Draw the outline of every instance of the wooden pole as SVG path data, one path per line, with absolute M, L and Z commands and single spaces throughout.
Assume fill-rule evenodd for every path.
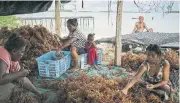
M 118 0 L 117 3 L 117 9 L 116 24 L 116 35 L 115 50 L 115 65 L 117 66 L 121 66 L 121 52 L 122 48 L 121 41 L 121 32 L 122 18 L 122 13 L 123 1 L 122 0 Z
M 84 1 L 82 0 L 82 8 L 84 8 Z
M 60 1 L 59 0 L 55 0 L 55 20 L 56 28 L 55 26 L 56 30 L 56 34 L 60 37 L 61 37 L 61 33 L 60 32 L 61 26 L 60 13 Z

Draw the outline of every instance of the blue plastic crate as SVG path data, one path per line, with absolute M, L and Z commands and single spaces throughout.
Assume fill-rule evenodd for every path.
M 88 56 L 86 52 L 85 54 L 83 54 L 79 55 L 78 60 L 78 65 L 80 68 L 84 68 L 84 65 L 85 67 L 88 63 Z M 102 59 L 103 61 L 102 54 L 103 53 L 102 49 L 97 49 L 98 59 L 97 63 L 100 65 L 101 63 L 102 65 Z M 72 67 L 74 63 L 73 60 L 74 59 L 71 59 Z
M 102 64 L 103 58 L 103 54 L 102 56 L 103 50 L 102 49 L 98 49 L 97 51 L 98 57 L 98 61 L 97 62 L 99 65 Z
M 51 51 L 41 56 L 36 59 L 38 64 L 38 68 L 39 74 L 41 77 L 50 77 L 55 78 L 59 77 L 64 73 L 70 68 L 71 56 L 69 51 L 63 51 L 64 55 L 65 55 L 62 59 L 58 60 L 55 60 L 56 56 L 56 52 L 55 51 Z

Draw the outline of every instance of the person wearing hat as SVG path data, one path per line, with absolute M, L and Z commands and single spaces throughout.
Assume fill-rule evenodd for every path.
M 132 33 L 139 33 L 144 31 L 145 28 L 147 31 L 147 32 L 151 32 L 148 28 L 144 22 L 144 17 L 143 16 L 139 16 L 139 21 L 135 23 L 135 25 Z

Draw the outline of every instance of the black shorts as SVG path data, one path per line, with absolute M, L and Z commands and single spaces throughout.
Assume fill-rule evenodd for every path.
M 76 47 L 76 48 L 78 55 L 86 53 L 87 52 L 83 49 L 85 48 L 82 48 Z M 62 50 L 65 51 L 70 51 L 71 47 L 70 45 L 69 47 L 68 47 Z

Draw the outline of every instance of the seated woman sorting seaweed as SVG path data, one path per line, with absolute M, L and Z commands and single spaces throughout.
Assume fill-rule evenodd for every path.
M 8 100 L 11 96 L 11 94 L 15 86 L 14 82 L 16 82 L 20 84 L 23 88 L 28 90 L 34 93 L 40 97 L 44 96 L 34 87 L 34 86 L 26 76 L 28 75 L 30 71 L 22 68 L 21 69 L 18 61 L 22 58 L 20 57 L 22 57 L 25 50 L 26 44 L 26 40 L 20 37 L 19 36 L 18 34 L 14 33 L 12 33 L 8 40 L 5 44 L 4 47 L 0 47 L 0 103 L 7 103 Z
M 74 68 L 73 66 L 72 70 L 77 71 L 78 71 L 78 55 L 81 54 L 85 53 L 84 47 L 87 40 L 86 39 L 85 35 L 81 32 L 78 29 L 78 24 L 77 19 L 69 19 L 67 22 L 67 27 L 69 31 L 69 35 L 68 35 L 67 39 L 61 39 L 62 42 L 64 42 L 60 48 L 59 47 L 56 53 L 58 55 L 60 55 L 60 51 L 63 50 L 67 50 L 69 51 L 70 49 L 72 57 L 74 61 Z
M 147 56 L 147 60 L 143 62 L 141 66 L 140 66 L 138 71 L 133 78 L 125 87 L 122 91 L 126 96 L 127 94 L 129 89 L 137 82 L 138 82 L 144 85 L 147 89 L 156 93 L 160 95 L 164 95 L 165 97 L 169 97 L 166 95 L 171 93 L 171 91 L 173 92 L 175 91 L 171 88 L 171 84 L 169 80 L 170 70 L 170 66 L 169 62 L 162 57 L 162 55 L 161 48 L 157 45 L 152 45 L 152 44 L 148 46 L 146 50 Z M 142 80 L 140 79 L 142 76 Z M 168 98 L 163 98 L 166 99 Z

